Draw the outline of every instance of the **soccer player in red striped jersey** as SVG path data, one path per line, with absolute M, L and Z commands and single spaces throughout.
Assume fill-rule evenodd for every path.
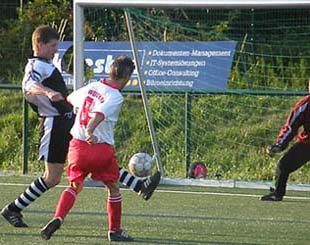
M 59 200 L 54 217 L 41 231 L 41 237 L 46 240 L 50 239 L 54 232 L 59 229 L 66 216 L 74 204 L 76 197 L 81 191 L 86 176 L 90 174 L 92 179 L 96 181 L 102 181 L 108 189 L 107 205 L 108 223 L 108 241 L 129 241 L 134 240 L 121 229 L 121 214 L 122 200 L 118 184 L 120 174 L 113 146 L 114 144 L 114 128 L 117 121 L 123 100 L 123 97 L 120 91 L 126 84 L 135 68 L 133 61 L 128 56 L 117 56 L 112 64 L 110 72 L 110 79 L 92 83 L 79 89 L 68 96 L 68 100 L 77 110 L 75 121 L 71 131 L 72 139 L 69 146 L 67 174 L 70 184 L 63 192 Z
M 271 188 L 271 192 L 268 194 L 261 197 L 261 201 L 282 201 L 286 193 L 286 187 L 288 179 L 290 174 L 298 169 L 305 164 L 310 160 L 310 94 L 298 101 L 291 111 L 288 117 L 286 122 L 280 131 L 277 137 L 275 144 L 267 148 L 267 152 L 270 156 L 274 156 L 277 153 L 281 152 L 286 149 L 290 141 L 298 134 L 296 142 L 289 149 L 278 162 L 276 170 L 276 176 L 275 189 Z M 299 133 L 299 127 L 303 127 L 303 131 L 302 129 Z

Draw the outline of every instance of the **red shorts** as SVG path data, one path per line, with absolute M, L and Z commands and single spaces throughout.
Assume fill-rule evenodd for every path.
M 74 182 L 82 184 L 87 175 L 91 173 L 91 178 L 96 181 L 101 181 L 106 183 L 113 182 L 117 182 L 119 178 L 119 170 L 113 148 L 110 144 L 103 143 L 91 145 L 84 141 L 72 139 L 69 146 L 68 159 L 67 175 L 70 182 Z

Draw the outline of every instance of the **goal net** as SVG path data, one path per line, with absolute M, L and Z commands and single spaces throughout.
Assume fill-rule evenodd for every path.
M 310 9 L 283 5 L 261 8 L 241 6 L 234 8 L 207 7 L 183 8 L 177 5 L 169 8 L 164 7 L 126 8 L 116 5 L 85 4 L 74 13 L 84 18 L 77 18 L 75 25 L 83 25 L 75 31 L 83 30 L 84 43 L 80 40 L 76 41 L 77 49 L 84 47 L 85 62 L 92 71 L 91 78 L 106 77 L 109 63 L 117 54 L 124 53 L 133 57 L 124 10 L 130 15 L 140 65 L 141 77 L 144 85 L 163 170 L 167 177 L 186 177 L 188 168 L 194 162 L 204 162 L 207 167 L 207 177 L 211 179 L 272 180 L 277 158 L 271 159 L 265 153 L 265 148 L 274 142 L 279 130 L 284 123 L 292 106 L 308 92 L 308 83 L 310 63 L 310 42 L 308 36 L 310 29 Z M 116 147 L 120 164 L 126 165 L 130 156 L 137 152 L 146 152 L 153 154 L 154 150 L 142 101 L 138 75 L 136 71 L 124 90 L 125 100 L 116 131 Z M 290 181 L 310 182 L 310 168 L 306 167 L 292 175 Z M 78 82 L 88 80 L 80 73 L 76 74 Z M 77 68 L 82 54 L 77 51 L 75 64 Z M 75 37 L 81 37 L 80 32 Z

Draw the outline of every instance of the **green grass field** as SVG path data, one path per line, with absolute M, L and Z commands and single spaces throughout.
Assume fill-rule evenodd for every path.
M 158 190 L 148 202 L 127 189 L 122 190 L 123 204 L 122 226 L 135 240 L 134 244 L 246 244 L 250 245 L 267 244 L 310 244 L 310 193 L 302 192 L 288 192 L 288 197 L 282 202 L 275 203 L 259 201 L 258 197 L 267 191 L 261 190 L 185 187 L 177 187 L 159 186 Z M 86 187 L 78 197 L 75 205 L 62 226 L 48 242 L 40 239 L 40 228 L 48 222 L 52 217 L 58 198 L 66 183 L 64 180 L 60 186 L 48 192 L 24 211 L 25 222 L 31 227 L 18 229 L 11 226 L 1 217 L 0 222 L 0 244 L 107 244 L 106 193 L 102 188 L 90 188 Z M 0 203 L 1 207 L 16 198 L 19 193 L 23 191 L 28 183 L 35 178 L 27 177 L 21 177 L 6 176 L 0 178 Z

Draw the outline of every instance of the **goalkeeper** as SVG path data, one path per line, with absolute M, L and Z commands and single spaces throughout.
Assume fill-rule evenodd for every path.
M 298 169 L 305 164 L 310 160 L 310 95 L 307 95 L 299 101 L 297 103 L 293 108 L 290 113 L 286 122 L 280 131 L 277 137 L 275 144 L 267 148 L 267 152 L 270 156 L 274 156 L 277 153 L 279 153 L 286 149 L 290 141 L 298 134 L 296 143 L 293 144 L 284 154 L 277 164 L 276 172 L 276 176 L 275 189 L 272 189 L 270 194 L 262 196 L 261 199 L 263 201 L 282 201 L 283 197 L 286 192 L 286 187 L 289 175 Z M 303 128 L 298 135 L 299 127 L 303 127 Z

